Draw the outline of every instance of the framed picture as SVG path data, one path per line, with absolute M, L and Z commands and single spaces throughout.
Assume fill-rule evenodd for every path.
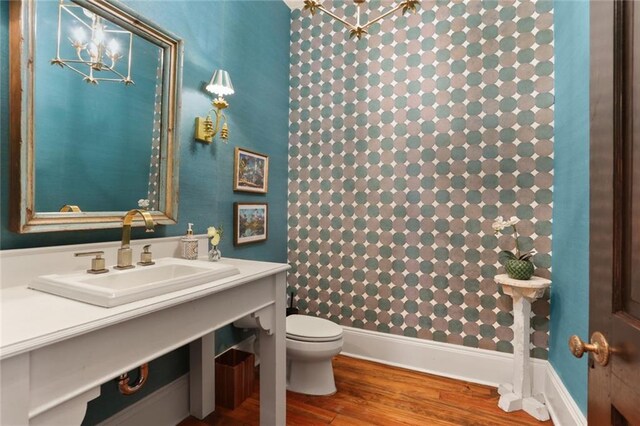
M 267 240 L 268 232 L 268 203 L 246 203 L 236 202 L 234 205 L 234 245 L 241 245 L 263 241 Z
M 269 159 L 267 155 L 254 152 L 241 148 L 236 147 L 234 159 L 234 191 L 250 192 L 255 193 L 267 193 L 268 185 Z

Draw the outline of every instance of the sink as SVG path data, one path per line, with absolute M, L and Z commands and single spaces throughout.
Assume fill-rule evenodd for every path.
M 79 301 L 104 307 L 112 307 L 215 281 L 238 274 L 239 270 L 235 267 L 221 262 L 212 262 L 171 258 L 161 258 L 155 260 L 156 264 L 149 266 L 139 266 L 133 269 L 123 270 L 110 269 L 108 273 L 97 275 L 92 275 L 85 272 L 78 272 L 63 274 L 46 275 L 38 277 L 30 284 L 29 288 Z

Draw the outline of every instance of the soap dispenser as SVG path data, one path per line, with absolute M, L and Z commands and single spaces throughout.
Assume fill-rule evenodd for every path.
M 198 239 L 193 236 L 192 223 L 188 223 L 188 227 L 187 234 L 181 239 L 182 247 L 182 255 L 184 259 L 192 260 L 196 260 L 198 257 Z

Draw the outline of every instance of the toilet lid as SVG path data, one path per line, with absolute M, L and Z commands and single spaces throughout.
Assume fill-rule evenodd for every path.
M 331 341 L 339 339 L 342 336 L 343 328 L 329 320 L 305 315 L 291 315 L 286 318 L 286 331 L 287 337 L 297 340 L 321 342 L 322 341 Z

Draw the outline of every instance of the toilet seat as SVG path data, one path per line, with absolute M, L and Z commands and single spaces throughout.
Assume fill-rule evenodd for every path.
M 286 318 L 286 338 L 304 342 L 328 342 L 341 340 L 343 332 L 342 327 L 328 320 L 320 318 L 303 315 L 291 315 Z

